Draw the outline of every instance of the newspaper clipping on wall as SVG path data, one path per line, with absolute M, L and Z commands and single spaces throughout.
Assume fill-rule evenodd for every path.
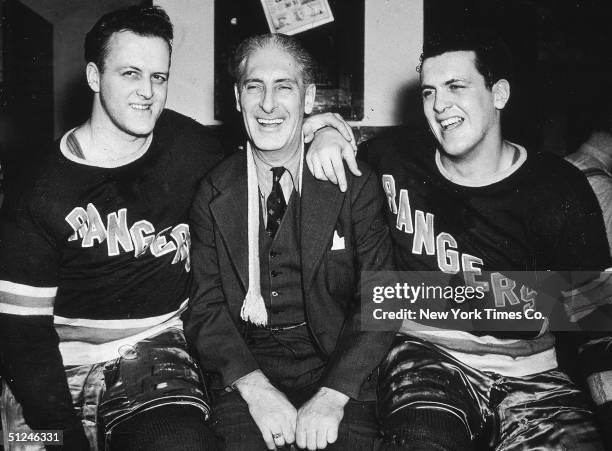
M 271 33 L 281 33 L 289 35 L 293 35 L 322 25 L 333 21 L 334 19 L 328 0 L 261 0 Z

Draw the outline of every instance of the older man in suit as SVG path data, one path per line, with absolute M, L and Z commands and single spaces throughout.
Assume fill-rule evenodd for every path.
M 391 269 L 392 261 L 388 232 L 381 216 L 383 198 L 373 172 L 362 166 L 364 176 L 350 179 L 346 193 L 339 192 L 332 183 L 317 181 L 307 170 L 303 172 L 304 146 L 301 131 L 304 115 L 312 112 L 315 96 L 312 59 L 293 37 L 270 34 L 249 38 L 238 47 L 234 61 L 236 105 L 243 117 L 248 137 L 247 150 L 234 154 L 209 174 L 197 194 L 192 213 L 193 264 L 197 285 L 186 319 L 186 331 L 204 367 L 212 376 L 216 392 L 214 426 L 229 450 L 276 448 L 295 442 L 301 448 L 322 449 L 330 445 L 334 449 L 372 449 L 378 437 L 374 412 L 376 369 L 391 344 L 394 333 L 368 332 L 360 328 L 360 271 Z

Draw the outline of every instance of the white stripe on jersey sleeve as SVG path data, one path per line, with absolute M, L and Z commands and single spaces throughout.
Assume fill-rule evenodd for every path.
M 7 314 L 25 316 L 52 316 L 55 296 L 57 292 L 57 287 L 35 287 L 3 280 L 0 280 L 0 313 Z
M 24 316 L 53 316 L 53 307 L 27 307 L 9 304 L 3 303 L 0 302 L 0 313 L 5 314 L 17 315 Z
M 16 283 L 4 280 L 0 280 L 0 291 L 20 296 L 24 296 L 40 298 L 46 298 L 55 297 L 58 287 L 37 287 L 21 284 Z
M 54 322 L 56 326 L 62 325 L 74 327 L 80 327 L 100 329 L 119 329 L 123 330 L 132 329 L 150 328 L 163 323 L 178 314 L 179 316 L 186 310 L 189 298 L 181 303 L 178 310 L 154 317 L 139 318 L 133 319 L 117 319 L 113 320 L 109 319 L 100 320 L 75 318 L 67 318 L 55 315 Z
M 597 309 L 603 306 L 612 304 L 612 272 L 606 271 L 602 272 L 595 278 L 573 289 L 561 292 L 566 312 L 571 322 L 575 322 L 594 312 Z

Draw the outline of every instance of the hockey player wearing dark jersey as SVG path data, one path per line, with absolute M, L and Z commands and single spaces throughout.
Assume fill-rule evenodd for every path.
M 493 35 L 471 32 L 436 39 L 425 43 L 420 69 L 423 110 L 435 141 L 405 130 L 367 142 L 365 152 L 378 171 L 388 200 L 387 217 L 394 244 L 396 267 L 402 271 L 419 270 L 464 275 L 466 285 L 481 284 L 496 302 L 494 284 L 507 288 L 516 283 L 504 276 L 504 271 L 601 271 L 611 265 L 601 211 L 584 176 L 556 156 L 531 152 L 502 138 L 501 114 L 510 96 L 510 59 L 504 45 Z M 588 399 L 558 367 L 553 335 L 545 327 L 533 334 L 428 329 L 406 320 L 394 347 L 381 368 L 379 391 L 379 410 L 388 441 L 407 449 L 469 450 L 481 446 L 495 450 L 534 449 L 603 449 Z M 612 396 L 609 382 L 612 368 L 611 338 L 599 336 L 580 347 L 579 366 L 591 392 L 601 433 L 608 436 Z M 586 312 L 565 299 L 570 316 L 610 318 L 609 305 L 592 293 Z M 309 154 L 319 177 L 339 159 L 341 153 L 329 147 Z M 521 307 L 533 301 L 534 292 L 527 286 L 520 290 L 506 291 L 506 301 Z M 495 272 L 496 280 L 482 277 Z
M 126 9 L 103 16 L 87 35 L 85 47 L 87 81 L 94 94 L 91 115 L 85 123 L 67 132 L 33 173 L 32 181 L 17 206 L 3 213 L 0 250 L 0 327 L 1 355 L 8 384 L 2 396 L 4 434 L 46 430 L 63 430 L 64 449 L 98 449 L 102 433 L 96 426 L 104 423 L 106 432 L 113 432 L 111 449 L 132 449 L 136 442 L 154 449 L 212 449 L 213 437 L 204 423 L 209 409 L 195 362 L 187 353 L 180 318 L 190 281 L 188 210 L 197 181 L 221 156 L 220 146 L 190 119 L 165 109 L 173 30 L 167 14 L 157 7 Z
M 32 165 L 30 186 L 19 201 L 11 198 L 0 224 L 0 354 L 5 380 L 1 406 L 5 444 L 13 450 L 8 434 L 63 430 L 64 449 L 97 449 L 105 440 L 107 449 L 203 450 L 217 447 L 205 424 L 209 403 L 194 360 L 187 352 L 181 318 L 191 287 L 190 239 L 188 213 L 197 184 L 222 155 L 219 144 L 202 126 L 175 112 L 164 110 L 169 76 L 173 31 L 168 16 L 158 7 L 132 7 L 107 14 L 99 20 L 85 38 L 86 80 L 94 94 L 91 115 L 85 123 L 67 132 L 42 161 Z

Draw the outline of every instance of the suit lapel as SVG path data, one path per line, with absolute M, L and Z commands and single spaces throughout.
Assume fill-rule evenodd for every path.
M 238 273 L 246 291 L 248 284 L 248 237 L 247 233 L 248 225 L 248 195 L 246 161 L 246 154 L 242 151 L 243 158 L 238 158 L 232 166 L 225 172 L 225 177 L 216 184 L 221 193 L 210 203 L 210 208 L 228 250 L 230 258 Z
M 301 206 L 301 238 L 302 272 L 305 291 L 310 288 L 315 274 L 330 243 L 345 194 L 333 183 L 316 180 L 307 167 L 304 167 L 302 181 Z M 223 177 L 213 183 L 220 193 L 210 204 L 211 212 L 216 221 L 231 259 L 246 290 L 248 286 L 248 254 L 247 215 L 248 195 L 246 161 L 246 156 L 239 158 L 228 168 Z
M 318 267 L 332 237 L 342 203 L 345 195 L 333 183 L 316 180 L 306 166 L 303 171 L 301 202 L 301 237 L 302 271 L 305 291 L 309 290 Z

